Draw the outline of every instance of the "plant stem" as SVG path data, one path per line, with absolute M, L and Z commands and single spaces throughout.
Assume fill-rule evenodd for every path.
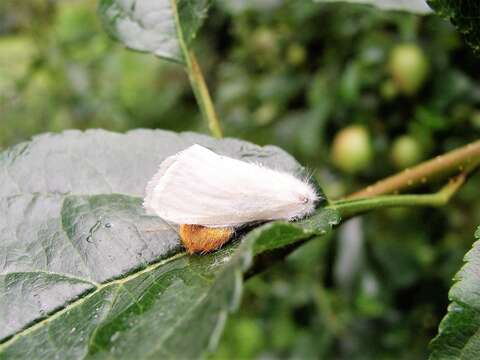
M 366 188 L 347 196 L 346 199 L 354 199 L 367 198 L 401 191 L 407 188 L 412 188 L 419 185 L 427 183 L 433 179 L 454 174 L 460 172 L 470 172 L 476 167 L 480 165 L 480 139 L 474 142 L 435 158 L 380 181 Z
M 373 210 L 390 207 L 405 206 L 428 206 L 437 207 L 445 205 L 466 180 L 467 174 L 464 172 L 451 179 L 439 192 L 432 194 L 419 194 L 391 195 L 376 196 L 368 198 L 340 200 L 332 203 L 328 206 L 340 212 L 341 217 L 343 221 L 354 216 Z
M 192 50 L 185 50 L 184 54 L 186 59 L 188 75 L 198 104 L 204 118 L 207 121 L 211 134 L 218 138 L 222 138 L 223 134 L 218 117 L 215 110 L 210 94 L 200 67 Z
M 211 97 L 202 72 L 194 53 L 187 45 L 183 35 L 183 31 L 181 26 L 177 8 L 177 0 L 170 0 L 172 8 L 174 13 L 175 25 L 178 37 L 179 44 L 184 58 L 189 79 L 197 102 L 203 117 L 207 123 L 212 135 L 218 138 L 222 138 L 223 134 L 218 117 L 215 110 Z

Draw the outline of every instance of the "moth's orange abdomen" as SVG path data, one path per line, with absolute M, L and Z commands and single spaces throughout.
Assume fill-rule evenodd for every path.
M 223 228 L 215 227 L 216 228 L 199 225 L 195 225 L 181 224 L 179 230 L 180 236 L 183 244 L 189 254 L 198 253 L 206 253 L 217 249 L 230 240 L 234 232 L 233 227 L 221 227 Z

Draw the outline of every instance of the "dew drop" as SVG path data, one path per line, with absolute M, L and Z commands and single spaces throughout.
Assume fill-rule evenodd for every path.
M 106 228 L 111 228 L 112 226 L 112 224 L 110 223 L 105 223 L 104 226 Z
M 74 333 L 76 331 L 76 327 L 74 327 L 70 330 L 70 334 Z
M 91 235 L 88 235 L 86 239 L 87 242 L 92 243 L 93 241 L 91 240 L 93 240 Z

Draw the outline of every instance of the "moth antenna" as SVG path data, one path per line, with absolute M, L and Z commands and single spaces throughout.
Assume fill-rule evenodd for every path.
M 307 168 L 306 168 L 303 173 L 302 180 L 307 183 L 310 183 L 315 174 L 315 170 Z

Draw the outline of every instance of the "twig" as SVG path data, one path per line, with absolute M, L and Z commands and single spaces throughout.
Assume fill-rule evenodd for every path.
M 412 188 L 419 185 L 425 184 L 433 179 L 446 176 L 461 172 L 469 172 L 480 164 L 480 139 L 460 148 L 439 156 L 409 169 L 380 181 L 346 197 L 347 200 L 373 197 L 386 194 L 396 193 L 408 188 Z
M 464 183 L 468 174 L 463 172 L 450 180 L 448 184 L 444 186 L 441 190 L 433 194 L 416 194 L 394 195 L 386 195 L 367 198 L 340 200 L 332 203 L 328 206 L 340 212 L 341 217 L 343 221 L 366 212 L 383 208 L 403 206 L 428 206 L 437 207 L 445 205 Z

